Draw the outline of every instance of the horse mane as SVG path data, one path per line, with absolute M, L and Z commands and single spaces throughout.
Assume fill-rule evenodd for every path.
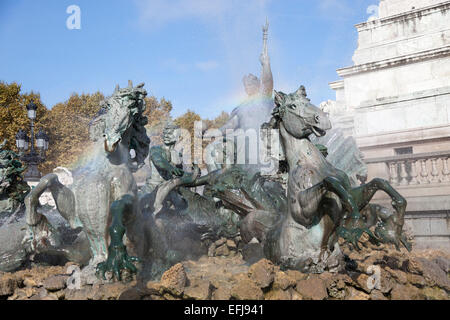
M 145 104 L 143 101 L 143 109 L 139 113 L 134 116 L 135 118 L 133 122 L 130 143 L 130 149 L 134 149 L 136 153 L 136 157 L 131 161 L 137 163 L 137 168 L 131 167 L 133 171 L 138 169 L 142 167 L 145 163 L 145 159 L 147 158 L 149 151 L 150 139 L 147 134 L 145 126 L 148 122 L 147 117 L 143 115 L 143 111 L 145 111 Z
M 143 88 L 144 84 L 142 83 L 134 87 L 132 85 L 130 80 L 128 87 L 121 89 L 117 86 L 113 94 L 100 103 L 100 110 L 89 123 L 90 140 L 97 141 L 101 137 L 106 125 L 106 121 L 111 109 L 120 104 L 120 100 L 125 96 L 129 95 L 137 98 L 137 102 L 129 106 L 129 116 L 132 119 L 131 124 L 127 129 L 131 129 L 130 136 L 130 140 L 129 149 L 134 149 L 136 153 L 136 157 L 133 159 L 129 159 L 129 166 L 132 171 L 135 171 L 143 166 L 148 155 L 149 151 L 150 138 L 148 137 L 145 126 L 148 122 L 148 120 L 144 113 L 146 106 L 144 98 L 147 94 L 146 90 Z

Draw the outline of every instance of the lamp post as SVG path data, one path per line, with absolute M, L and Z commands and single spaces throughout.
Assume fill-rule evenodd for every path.
M 26 106 L 28 118 L 30 119 L 30 138 L 24 130 L 20 129 L 16 135 L 16 145 L 19 151 L 20 160 L 26 163 L 28 168 L 23 178 L 27 181 L 39 181 L 41 177 L 41 174 L 38 169 L 38 164 L 45 161 L 45 152 L 48 148 L 49 139 L 46 133 L 41 128 L 35 136 L 34 131 L 34 121 L 36 118 L 37 105 L 32 101 Z M 25 153 L 28 149 L 30 143 L 31 141 L 31 147 L 29 152 Z

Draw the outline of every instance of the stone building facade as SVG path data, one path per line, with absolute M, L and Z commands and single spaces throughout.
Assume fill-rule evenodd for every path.
M 340 80 L 330 83 L 330 87 L 336 91 L 336 101 L 325 102 L 321 105 L 330 115 L 335 126 L 340 127 L 349 135 L 353 135 L 364 155 L 369 171 L 368 180 L 378 176 L 389 180 L 408 200 L 406 225 L 414 232 L 416 249 L 432 247 L 450 250 L 450 1 L 436 0 L 380 0 L 378 17 L 356 25 L 359 36 L 358 45 L 353 57 L 354 65 L 337 70 Z M 382 192 L 378 192 L 373 200 L 390 207 L 389 198 Z

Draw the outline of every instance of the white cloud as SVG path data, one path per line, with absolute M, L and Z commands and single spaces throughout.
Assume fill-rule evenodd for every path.
M 161 66 L 165 69 L 172 72 L 179 73 L 185 73 L 193 69 L 197 69 L 204 72 L 207 72 L 218 68 L 219 64 L 217 61 L 213 60 L 201 61 L 194 63 L 183 62 L 175 58 L 167 58 L 161 62 Z
M 210 71 L 216 69 L 219 65 L 217 61 L 213 60 L 209 60 L 207 61 L 197 62 L 195 65 L 198 69 L 205 72 Z
M 161 29 L 173 22 L 184 21 L 190 20 L 204 25 L 209 30 L 217 35 L 227 49 L 235 52 L 238 59 L 242 59 L 242 49 L 249 49 L 249 45 L 261 44 L 261 28 L 269 12 L 266 11 L 269 0 L 160 0 L 134 0 L 138 10 L 138 15 L 139 26 L 145 30 L 154 31 Z M 260 53 L 255 52 L 257 59 Z
M 195 18 L 205 20 L 212 20 L 222 15 L 231 9 L 233 1 L 225 0 L 135 0 L 139 10 L 139 20 L 142 25 L 150 28 L 161 27 L 170 22 L 185 19 Z
M 319 0 L 319 8 L 323 14 L 327 16 L 327 18 L 335 20 L 339 20 L 343 19 L 349 15 L 353 14 L 354 8 L 350 5 L 348 1 L 336 0 Z M 357 0 L 351 0 L 350 3 L 353 1 Z
M 160 64 L 166 69 L 177 73 L 184 73 L 188 71 L 189 71 L 190 67 L 189 64 L 181 62 L 175 58 L 169 58 L 165 60 Z
M 251 19 L 258 18 L 256 14 L 266 8 L 267 4 L 270 0 L 177 0 L 134 0 L 137 6 L 139 13 L 139 21 L 142 26 L 149 28 L 161 27 L 171 22 L 186 19 L 195 19 L 210 23 L 218 22 L 217 19 L 221 20 L 229 18 L 233 16 L 237 19 L 243 15 L 247 15 L 246 19 Z
M 230 82 L 230 88 L 240 88 L 243 94 L 242 78 L 245 74 L 252 73 L 259 75 L 260 71 L 259 55 L 262 49 L 262 27 L 268 17 L 270 23 L 270 13 L 267 6 L 271 0 L 135 0 L 139 14 L 138 19 L 139 25 L 142 30 L 153 32 L 164 32 L 164 28 L 174 22 L 193 23 L 200 24 L 213 34 L 220 53 L 219 56 L 200 58 L 205 60 L 184 61 L 181 63 L 173 59 L 165 62 L 166 66 L 178 72 L 195 69 L 205 72 L 213 70 L 220 66 L 225 72 L 221 76 Z M 269 28 L 269 53 L 275 52 L 273 34 Z M 230 95 L 229 100 L 233 99 L 235 95 L 234 91 Z

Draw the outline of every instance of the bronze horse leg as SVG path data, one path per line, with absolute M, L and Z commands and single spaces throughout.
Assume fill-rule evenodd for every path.
M 383 242 L 390 242 L 394 243 L 398 250 L 399 247 L 399 241 L 409 250 L 411 250 L 411 245 L 407 242 L 406 238 L 402 232 L 407 203 L 406 199 L 402 196 L 392 187 L 388 181 L 379 178 L 375 178 L 366 184 L 351 190 L 353 197 L 358 203 L 360 210 L 368 206 L 370 211 L 375 211 L 373 212 L 383 223 L 376 229 L 376 233 Z M 392 200 L 392 206 L 395 210 L 395 214 L 388 217 L 383 212 L 382 207 L 369 205 L 370 200 L 372 199 L 375 194 L 378 190 L 382 190 L 390 196 Z M 387 231 L 393 231 L 396 237 L 388 236 L 389 232 Z

